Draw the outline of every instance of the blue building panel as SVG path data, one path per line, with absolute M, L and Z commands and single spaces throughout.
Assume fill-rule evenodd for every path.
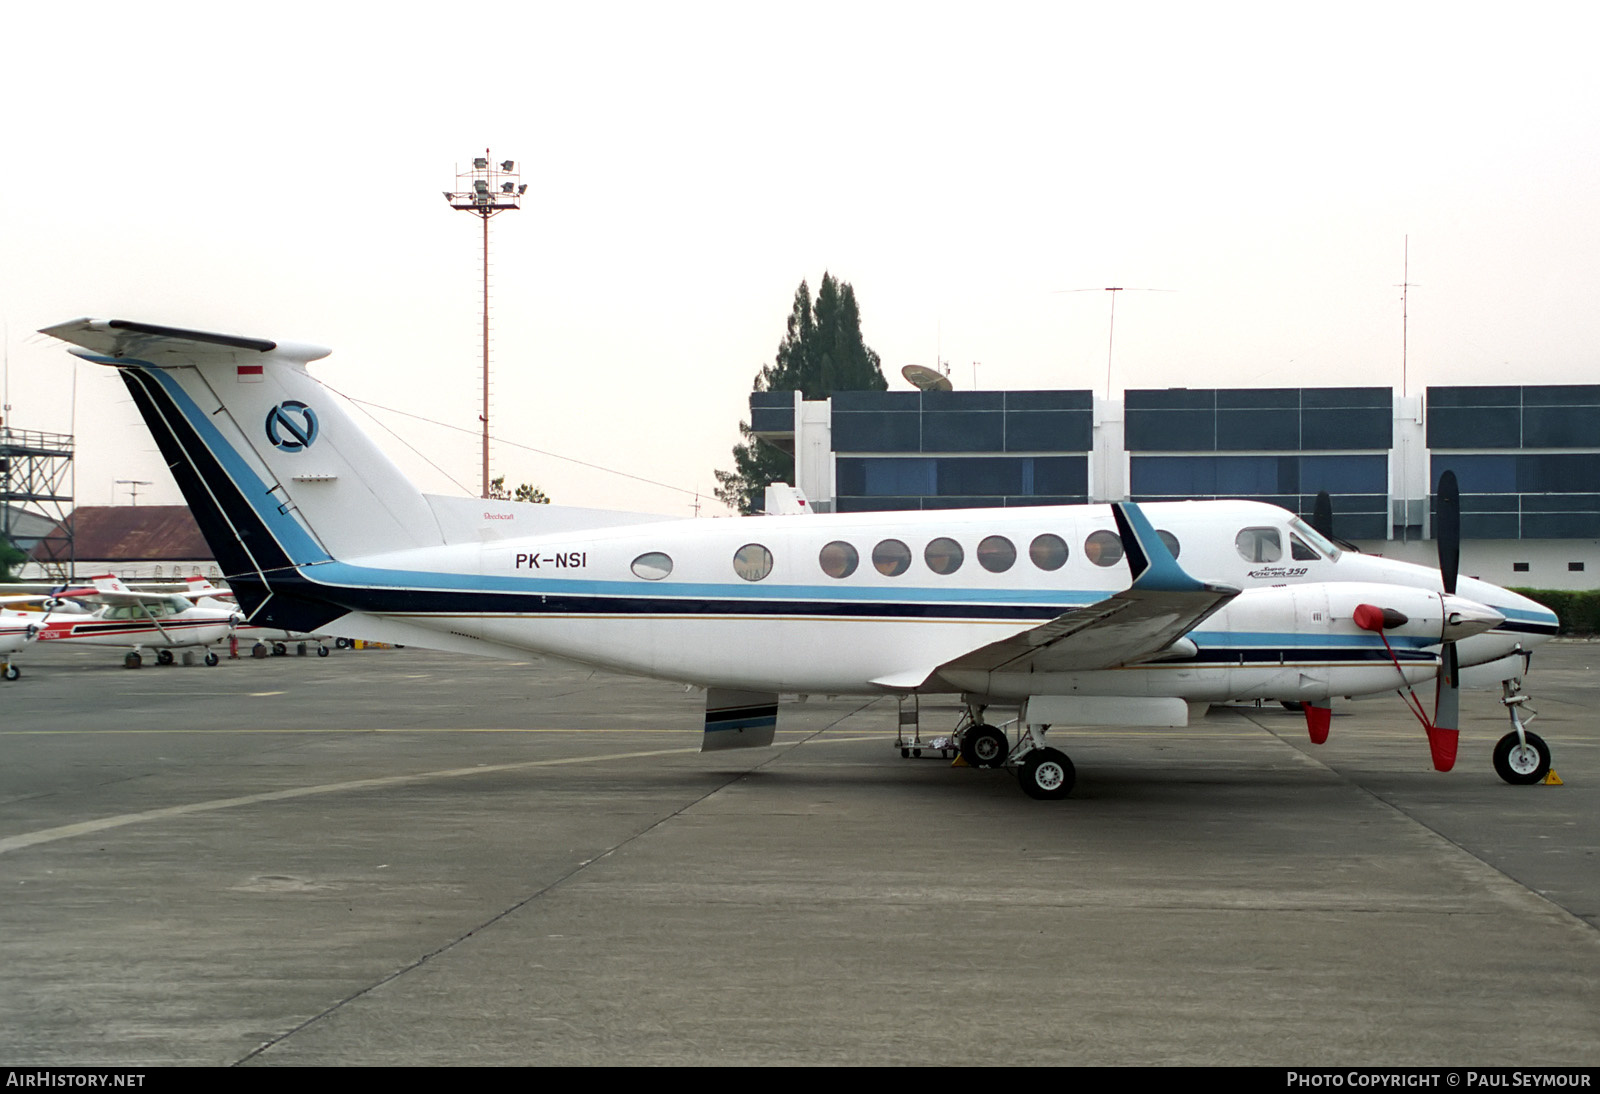
M 794 393 L 790 391 L 775 392 L 754 392 L 750 397 L 751 427 L 756 433 L 792 434 L 794 429 Z
M 1532 385 L 1525 387 L 1428 387 L 1427 392 L 1427 443 L 1430 449 L 1519 449 L 1600 447 L 1600 385 Z
M 921 452 L 1001 452 L 1005 450 L 1005 414 L 1000 411 L 970 410 L 923 410 L 922 419 Z
M 1392 390 L 1387 388 L 1276 389 L 1129 390 L 1125 397 L 1125 446 L 1129 452 L 1223 452 L 1329 450 L 1386 450 L 1392 445 L 1393 427 Z
M 1087 452 L 1093 445 L 1092 395 L 1085 391 L 990 392 L 852 392 L 833 395 L 832 418 L 833 446 L 836 453 Z
M 1093 447 L 1093 428 L 1092 413 L 1085 411 L 1063 410 L 1017 410 L 1008 405 L 1004 418 L 1005 450 L 1009 452 L 1087 452 Z

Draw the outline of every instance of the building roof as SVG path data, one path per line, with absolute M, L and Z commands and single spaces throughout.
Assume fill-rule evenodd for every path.
M 66 521 L 74 538 L 73 553 L 77 559 L 112 562 L 167 561 L 211 561 L 213 556 L 188 508 L 181 505 L 130 505 L 126 506 L 78 506 Z

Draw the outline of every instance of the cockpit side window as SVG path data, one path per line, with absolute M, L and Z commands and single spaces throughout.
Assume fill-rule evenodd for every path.
M 1309 546 L 1303 542 L 1299 536 L 1291 533 L 1290 537 L 1291 545 L 1291 556 L 1294 561 L 1315 561 L 1320 560 L 1320 556 Z
M 1271 527 L 1252 527 L 1241 530 L 1236 537 L 1236 547 L 1240 555 L 1245 561 L 1255 563 L 1270 563 L 1280 561 L 1282 554 L 1282 546 L 1279 531 Z
M 1290 527 L 1293 533 L 1301 538 L 1314 550 L 1320 552 L 1322 557 L 1337 560 L 1341 553 L 1340 548 L 1318 532 L 1303 520 L 1297 517 L 1290 522 Z

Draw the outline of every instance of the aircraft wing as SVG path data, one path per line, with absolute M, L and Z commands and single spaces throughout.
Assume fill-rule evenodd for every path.
M 1040 626 L 970 651 L 939 666 L 935 671 L 1070 672 L 1112 668 L 1147 660 L 1177 644 L 1183 636 L 1240 593 L 1237 587 L 1201 582 L 1185 573 L 1134 503 L 1116 503 L 1113 509 L 1134 581 L 1129 588 L 1097 603 L 1070 610 Z

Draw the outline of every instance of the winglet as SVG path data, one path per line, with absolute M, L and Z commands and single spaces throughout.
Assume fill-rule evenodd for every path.
M 1156 591 L 1202 591 L 1211 588 L 1183 570 L 1135 502 L 1118 502 L 1111 505 L 1133 580 L 1132 589 Z

